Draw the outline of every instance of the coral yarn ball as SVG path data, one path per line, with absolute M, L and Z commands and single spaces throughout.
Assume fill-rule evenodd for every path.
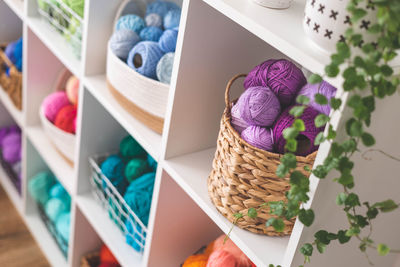
M 100 258 L 101 262 L 114 263 L 118 264 L 118 262 L 114 255 L 112 253 L 107 246 L 103 245 L 100 251 Z
M 45 117 L 51 122 L 54 123 L 55 120 L 57 115 L 62 108 L 68 105 L 70 105 L 66 92 L 62 91 L 58 91 L 51 94 L 46 97 L 42 103 L 42 105 L 44 112 Z
M 64 131 L 70 133 L 75 134 L 74 120 L 75 120 L 77 114 L 77 110 L 76 106 L 70 104 L 62 108 L 57 115 L 55 120 L 54 122 L 55 126 Z
M 79 80 L 77 77 L 73 76 L 71 76 L 68 80 L 66 86 L 66 93 L 68 98 L 71 103 L 75 105 L 78 103 L 79 87 Z
M 237 261 L 234 255 L 226 250 L 221 249 L 213 252 L 210 256 L 207 263 L 207 267 L 222 267 L 239 266 Z

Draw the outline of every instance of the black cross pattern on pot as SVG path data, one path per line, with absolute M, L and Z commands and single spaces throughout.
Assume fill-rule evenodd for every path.
M 367 30 L 368 30 L 369 26 L 371 22 L 370 21 L 362 20 L 361 22 L 360 29 L 364 29 L 363 28 Z
M 359 48 L 363 48 L 362 47 L 364 43 L 364 40 L 361 40 L 358 45 Z
M 309 27 L 310 25 L 311 19 L 308 17 L 306 19 L 306 23 Z
M 339 40 L 339 42 L 345 42 L 346 40 L 346 38 L 342 35 L 340 35 Z
M 319 4 L 319 7 L 318 12 L 321 12 L 322 15 L 324 13 L 325 5 Z
M 345 24 L 353 25 L 352 24 L 350 18 L 350 16 L 346 15 L 346 17 L 344 23 Z
M 378 43 L 376 42 L 371 42 L 372 45 L 376 50 L 378 46 Z
M 339 12 L 332 10 L 331 9 L 331 13 L 329 17 L 335 19 L 333 20 L 337 20 L 337 16 Z
M 366 8 L 368 9 L 375 10 L 375 7 L 371 0 L 368 0 L 368 2 Z
M 313 8 L 315 6 L 316 0 L 312 0 L 311 5 Z
M 330 39 L 333 37 L 331 36 L 333 33 L 334 32 L 327 29 L 325 31 L 324 37 L 326 37 Z
M 312 29 L 318 33 L 319 31 L 320 25 L 316 23 L 314 23 L 314 28 Z

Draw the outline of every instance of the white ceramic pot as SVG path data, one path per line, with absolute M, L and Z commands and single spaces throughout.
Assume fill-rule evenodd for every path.
M 270 8 L 280 9 L 284 9 L 289 8 L 292 2 L 292 0 L 252 0 L 256 3 L 262 6 Z
M 305 15 L 303 24 L 305 32 L 310 39 L 319 47 L 326 52 L 331 53 L 336 51 L 336 43 L 344 39 L 345 32 L 351 23 L 349 14 L 346 8 L 350 0 L 307 0 L 305 11 Z M 376 37 L 370 34 L 366 34 L 366 30 L 376 22 L 376 12 L 371 5 L 366 7 L 361 5 L 359 6 L 367 9 L 368 13 L 354 28 L 356 32 L 362 33 L 364 38 L 361 44 L 368 42 L 373 42 Z

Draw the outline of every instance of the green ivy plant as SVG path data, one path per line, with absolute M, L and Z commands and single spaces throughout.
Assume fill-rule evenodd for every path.
M 326 141 L 331 143 L 331 150 L 323 163 L 311 169 L 305 167 L 305 171 L 320 179 L 324 179 L 333 171 L 339 174 L 333 182 L 340 184 L 343 190 L 337 194 L 336 203 L 342 208 L 349 223 L 335 233 L 322 229 L 315 233 L 313 242 L 304 244 L 299 250 L 305 256 L 304 264 L 309 262 L 315 250 L 322 254 L 330 243 L 336 241 L 342 244 L 356 238 L 359 242 L 359 248 L 368 258 L 367 249 L 375 249 L 381 255 L 400 251 L 389 248 L 386 244 L 377 242 L 371 238 L 373 220 L 381 213 L 391 212 L 399 208 L 400 204 L 391 199 L 387 199 L 372 204 L 367 200 L 362 200 L 354 190 L 355 183 L 352 171 L 354 167 L 354 163 L 351 158 L 356 153 L 360 153 L 360 144 L 371 148 L 375 143 L 375 137 L 367 132 L 371 122 L 371 116 L 375 109 L 375 101 L 393 95 L 399 86 L 400 81 L 388 63 L 397 56 L 396 50 L 400 49 L 400 0 L 351 0 L 347 8 L 351 16 L 352 25 L 354 25 L 367 15 L 367 11 L 359 6 L 375 7 L 377 14 L 377 23 L 369 27 L 368 32 L 377 36 L 376 43 L 363 43 L 363 36 L 355 31 L 351 25 L 345 33 L 345 41 L 338 42 L 336 53 L 332 54 L 330 64 L 326 66 L 324 75 L 312 74 L 309 79 L 310 84 L 320 83 L 325 75 L 332 78 L 342 75 L 344 81 L 342 86 L 344 91 L 349 93 L 348 102 L 343 104 L 340 96 L 329 100 L 321 94 L 316 94 L 315 100 L 318 104 L 325 105 L 329 104 L 333 112 L 340 112 L 341 106 L 346 105 L 352 110 L 352 114 L 345 123 L 346 138 L 340 142 L 336 141 L 337 132 L 331 123 L 331 117 L 320 113 L 315 119 L 316 128 L 326 126 L 328 131 L 319 133 L 315 140 L 316 146 Z M 304 122 L 300 118 L 310 100 L 305 96 L 300 96 L 296 99 L 299 105 L 289 111 L 296 119 L 291 127 L 284 130 L 283 134 L 286 141 L 286 148 L 288 152 L 284 154 L 276 173 L 280 177 L 290 177 L 290 190 L 286 193 L 287 201 L 267 203 L 271 213 L 277 216 L 266 221 L 266 226 L 273 226 L 275 230 L 279 232 L 284 230 L 284 219 L 288 220 L 297 217 L 307 227 L 311 226 L 316 215 L 312 209 L 307 209 L 301 205 L 309 200 L 308 194 L 310 189 L 308 176 L 295 169 L 297 165 L 295 154 L 297 147 L 297 137 L 305 128 Z M 257 218 L 257 211 L 263 207 L 256 209 L 251 207 L 246 215 L 252 218 Z M 400 160 L 377 149 L 373 149 L 397 161 Z M 236 219 L 242 218 L 244 214 L 235 214 Z

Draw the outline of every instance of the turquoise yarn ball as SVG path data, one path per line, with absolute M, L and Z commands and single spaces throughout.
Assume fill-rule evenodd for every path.
M 165 30 L 161 37 L 160 38 L 158 44 L 160 48 L 164 53 L 175 52 L 176 44 L 177 43 L 178 31 L 174 30 Z
M 30 179 L 28 183 L 28 189 L 33 199 L 43 205 L 48 201 L 50 188 L 55 184 L 55 178 L 53 174 L 49 172 L 40 172 Z
M 108 179 L 120 193 L 124 194 L 127 184 L 127 182 L 124 176 L 124 163 L 122 159 L 118 156 L 116 155 L 110 155 L 101 165 L 101 170 L 104 176 L 106 176 Z M 106 181 L 103 181 L 103 187 L 106 189 L 107 185 Z
M 175 53 L 171 52 L 166 54 L 165 54 L 160 60 L 157 65 L 156 71 L 158 80 L 163 83 L 167 84 L 171 84 L 170 83 L 172 72 L 174 59 Z
M 145 23 L 145 21 L 139 16 L 131 14 L 132 15 L 126 15 L 119 18 L 116 25 L 116 30 L 124 29 L 128 29 L 133 31 L 137 33 L 139 35 L 141 30 L 146 26 Z
M 176 9 L 180 9 L 180 7 L 174 3 L 172 2 L 157 0 L 147 5 L 146 14 L 147 15 L 148 14 L 155 13 L 159 15 L 163 18 L 167 13 L 169 10 Z
M 163 20 L 161 16 L 159 14 L 155 13 L 151 13 L 145 16 L 145 20 L 146 26 L 151 27 L 149 26 L 157 27 L 161 28 L 163 25 Z
M 148 26 L 150 27 L 145 27 L 140 33 L 140 38 L 144 41 L 151 41 L 158 42 L 158 41 L 163 33 L 163 29 L 162 31 L 160 28 L 152 26 Z
M 175 28 L 179 26 L 181 14 L 181 10 L 179 9 L 174 9 L 169 11 L 168 12 L 164 18 L 164 28 L 167 29 L 171 29 Z
M 133 218 L 129 218 L 129 220 L 127 220 L 125 225 L 127 233 L 126 234 L 126 243 L 133 247 L 135 250 L 139 252 L 143 250 L 144 248 L 146 233 L 142 231 L 142 227 L 137 223 L 135 221 Z
M 143 159 L 139 158 L 135 158 L 135 159 L 130 160 L 127 164 L 125 168 L 125 176 L 129 183 L 130 182 L 131 182 L 145 173 L 148 169 L 147 161 Z
M 115 31 L 110 39 L 110 47 L 113 53 L 118 57 L 124 60 L 128 57 L 130 50 L 140 41 L 140 37 L 134 31 L 127 29 L 121 29 L 116 31 Z
M 68 207 L 61 199 L 55 198 L 50 198 L 45 205 L 45 212 L 46 214 L 52 222 L 56 222 L 59 216 L 66 211 L 70 210 L 69 209 L 69 205 Z
M 133 137 L 129 135 L 122 139 L 119 146 L 121 155 L 125 158 L 128 159 L 135 157 L 145 156 L 146 152 L 141 146 Z
M 66 205 L 68 208 L 70 205 L 71 199 L 69 194 L 68 193 L 61 184 L 57 182 L 56 184 L 51 187 L 49 194 L 50 198 L 57 198 L 63 201 Z
M 158 62 L 163 55 L 163 51 L 159 47 L 157 42 L 147 41 L 140 42 L 130 51 L 127 62 L 128 65 L 139 73 L 149 78 L 156 79 L 156 67 Z
M 70 216 L 70 212 L 66 212 L 59 215 L 57 220 L 55 224 L 56 228 L 56 231 L 64 238 L 67 243 L 69 243 L 70 229 L 70 220 L 71 220 Z
M 155 158 L 151 157 L 148 153 L 147 158 L 147 162 L 149 167 L 155 172 L 157 168 L 157 162 L 153 159 Z

